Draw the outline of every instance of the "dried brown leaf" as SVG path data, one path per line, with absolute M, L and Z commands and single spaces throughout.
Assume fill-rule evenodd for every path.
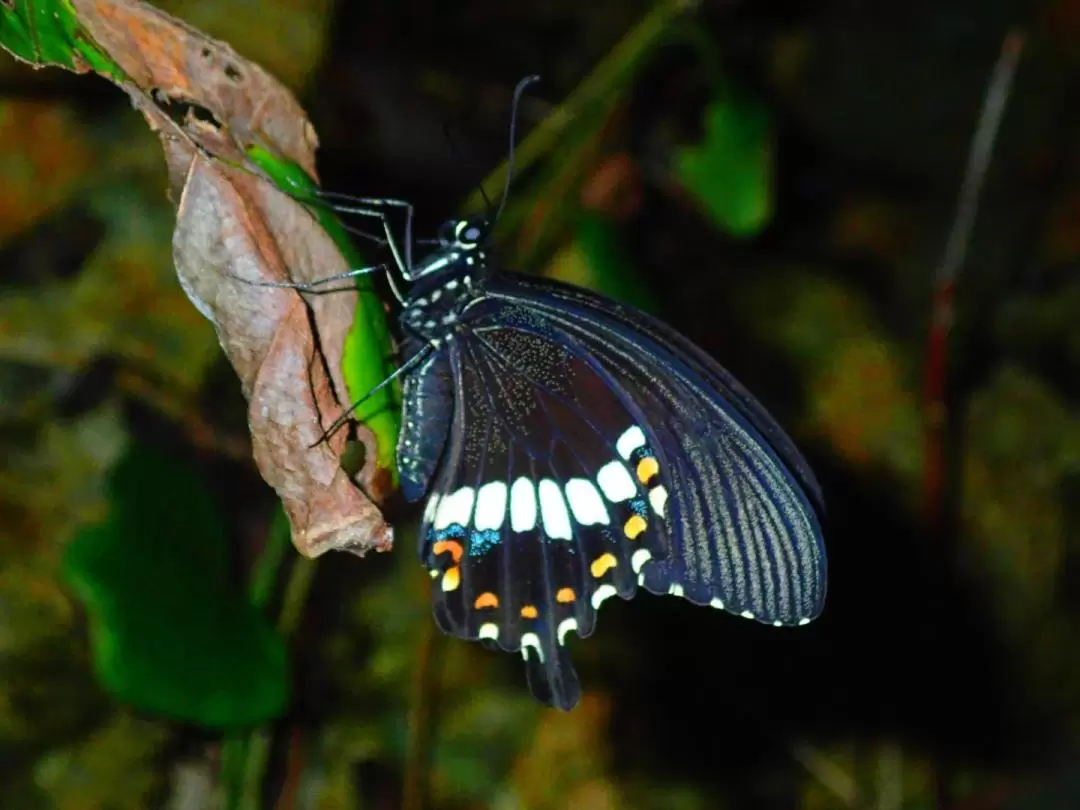
M 267 282 L 309 281 L 347 271 L 344 258 L 307 210 L 257 173 L 245 153 L 253 145 L 295 162 L 313 177 L 316 136 L 301 107 L 281 83 L 225 45 L 143 3 L 132 0 L 72 0 L 84 29 L 132 79 L 124 88 L 163 141 L 174 198 L 180 201 L 172 248 L 181 284 L 200 312 L 212 322 L 247 397 L 254 458 L 262 476 L 280 495 L 292 525 L 294 545 L 311 558 L 333 548 L 358 552 L 389 548 L 393 534 L 376 507 L 339 466 L 344 436 L 316 445 L 324 430 L 341 413 L 348 396 L 341 369 L 341 351 L 357 305 L 355 292 L 305 298 L 293 289 L 259 286 Z M 356 437 L 367 446 L 367 463 L 359 479 L 376 498 L 385 497 L 385 476 L 376 474 L 375 436 L 361 425 Z

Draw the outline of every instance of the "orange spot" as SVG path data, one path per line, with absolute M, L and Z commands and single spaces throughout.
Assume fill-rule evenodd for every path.
M 624 532 L 627 537 L 632 540 L 637 538 L 640 534 L 646 530 L 647 526 L 647 522 L 639 515 L 633 515 L 626 523 L 624 527 Z
M 536 607 L 532 605 L 524 605 L 521 609 L 520 614 L 522 618 L 530 619 L 534 619 L 538 617 L 538 612 Z
M 461 544 L 454 540 L 443 540 L 435 542 L 433 548 L 434 554 L 439 555 L 446 552 L 450 552 L 454 563 L 458 563 L 463 553 L 463 548 Z
M 637 476 L 640 482 L 644 484 L 648 483 L 650 479 L 659 472 L 659 465 L 656 459 L 651 456 L 646 456 L 637 464 Z
M 610 553 L 605 553 L 593 561 L 590 567 L 591 572 L 595 579 L 603 576 L 609 569 L 613 568 L 617 565 L 617 561 L 614 555 Z
M 493 608 L 497 608 L 499 603 L 497 596 L 492 592 L 484 592 L 475 600 L 474 609 Z
M 559 603 L 569 603 L 573 602 L 575 598 L 575 594 L 573 588 L 565 587 L 559 590 L 556 595 L 556 598 Z
M 460 583 L 460 568 L 457 566 L 453 566 L 446 571 L 443 576 L 441 585 L 443 591 L 447 592 L 452 591 L 459 587 Z

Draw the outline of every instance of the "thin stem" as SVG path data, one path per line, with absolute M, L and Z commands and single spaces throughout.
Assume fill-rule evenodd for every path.
M 254 563 L 249 588 L 249 601 L 257 608 L 266 611 L 274 591 L 274 587 L 280 576 L 280 570 L 287 556 L 291 538 L 291 531 L 287 517 L 280 505 L 276 509 L 264 548 Z
M 858 789 L 854 778 L 841 767 L 827 757 L 814 747 L 808 744 L 795 744 L 791 750 L 792 756 L 800 765 L 824 787 L 834 795 L 847 807 L 859 807 Z
M 941 516 L 944 473 L 943 432 L 946 411 L 945 398 L 947 346 L 953 319 L 955 287 L 965 261 L 973 227 L 977 217 L 980 195 L 1024 43 L 1024 33 L 1013 31 L 1006 36 L 989 82 L 977 126 L 970 146 L 967 165 L 958 200 L 956 214 L 941 261 L 935 272 L 931 322 L 927 343 L 924 377 L 925 448 L 923 494 L 924 516 L 929 526 L 936 526 Z
M 298 628 L 317 567 L 317 562 L 296 556 L 293 562 L 291 573 L 285 589 L 282 606 L 277 625 L 279 630 L 286 639 L 290 638 Z
M 259 810 L 262 791 L 271 749 L 272 734 L 270 725 L 260 728 L 227 736 L 222 748 L 222 780 L 226 786 L 227 807 L 231 810 Z M 267 610 L 289 553 L 291 530 L 283 509 L 279 505 L 262 551 L 253 565 L 248 600 L 261 611 Z M 293 561 L 277 622 L 278 629 L 287 641 L 298 627 L 316 567 L 315 561 L 298 558 Z
M 616 46 L 591 74 L 582 81 L 569 97 L 550 114 L 524 139 L 516 150 L 514 160 L 517 171 L 522 172 L 555 147 L 563 138 L 567 129 L 587 111 L 600 103 L 613 104 L 619 98 L 618 87 L 628 81 L 643 58 L 669 30 L 672 22 L 685 12 L 697 7 L 699 0 L 661 0 Z M 496 188 L 505 185 L 509 162 L 505 161 L 482 182 L 480 186 Z M 482 201 L 479 193 L 474 193 L 466 202 L 466 210 L 478 210 Z
M 440 638 L 432 621 L 424 623 L 424 630 L 419 641 L 416 668 L 414 675 L 409 723 L 409 737 L 406 756 L 401 810 L 423 810 L 427 797 L 434 694 L 434 670 L 435 650 Z

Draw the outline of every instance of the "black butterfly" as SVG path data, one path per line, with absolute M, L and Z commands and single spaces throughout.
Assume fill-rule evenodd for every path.
M 568 633 L 591 635 L 601 603 L 615 595 L 630 600 L 639 586 L 778 626 L 803 625 L 821 613 L 826 589 L 826 558 L 818 516 L 824 509 L 819 485 L 796 447 L 759 403 L 724 369 L 685 338 L 652 317 L 599 295 L 572 286 L 493 270 L 487 258 L 491 218 L 483 216 L 447 222 L 431 255 L 413 265 L 406 232 L 406 256 L 401 258 L 387 226 L 387 239 L 411 288 L 402 299 L 403 365 L 403 424 L 397 451 L 403 494 L 410 502 L 426 497 L 419 553 L 433 580 L 434 618 L 445 633 L 523 654 L 531 692 L 542 702 L 568 711 L 580 700 L 580 685 L 565 646 Z

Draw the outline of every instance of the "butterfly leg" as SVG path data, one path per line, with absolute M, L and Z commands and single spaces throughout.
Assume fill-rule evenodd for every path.
M 403 364 L 365 394 L 354 402 L 329 426 L 312 446 L 316 446 L 327 439 L 349 420 L 353 412 L 362 404 L 378 392 L 400 377 L 406 374 L 426 359 L 437 346 L 426 344 Z
M 414 205 L 404 200 L 389 198 L 373 198 L 355 197 L 334 192 L 318 191 L 319 198 L 332 201 L 336 199 L 350 204 L 345 206 L 331 201 L 332 208 L 343 213 L 361 213 L 354 208 L 358 206 L 363 207 L 380 206 L 404 209 L 406 213 L 405 236 L 405 251 L 403 272 L 407 279 L 411 274 L 413 264 L 412 247 L 414 243 L 412 230 L 414 215 Z M 387 231 L 388 238 L 392 239 L 387 222 L 383 214 L 384 220 L 384 227 Z
M 389 219 L 385 213 L 369 208 L 350 206 L 333 205 L 334 210 L 339 213 L 347 213 L 375 218 L 381 221 L 385 235 L 396 265 L 405 279 L 411 279 L 412 260 L 411 255 L 411 219 L 412 205 L 401 202 L 409 208 L 409 218 L 406 228 L 406 234 L 405 257 L 402 256 L 390 226 Z M 403 304 L 406 299 L 394 282 L 392 275 L 388 273 L 387 277 L 392 291 L 396 299 Z
M 278 282 L 268 281 L 252 281 L 228 274 L 224 275 L 254 286 L 293 289 L 316 294 L 322 294 L 354 290 L 353 286 L 325 289 L 325 285 L 335 282 L 381 272 L 385 272 L 389 269 L 385 263 L 373 266 L 349 270 L 344 272 L 309 282 L 287 281 Z

